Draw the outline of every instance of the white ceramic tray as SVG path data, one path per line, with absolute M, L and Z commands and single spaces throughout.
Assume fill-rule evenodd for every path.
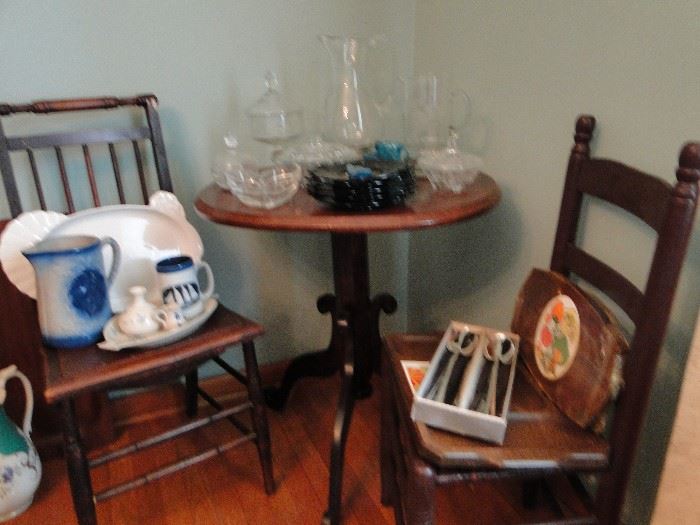
M 147 301 L 158 304 L 162 301 L 156 283 L 155 262 L 176 255 L 187 255 L 200 262 L 203 254 L 203 245 L 199 234 L 186 219 L 184 209 L 172 193 L 160 191 L 152 195 L 148 205 L 115 205 L 83 210 L 68 216 L 53 212 L 36 211 L 24 213 L 9 223 L 0 240 L 0 261 L 10 281 L 24 293 L 32 298 L 36 297 L 34 271 L 21 252 L 42 239 L 66 235 L 92 235 L 98 237 L 110 236 L 116 240 L 121 249 L 122 260 L 109 294 L 112 310 L 116 313 L 123 311 L 131 299 L 129 287 L 140 285 L 148 289 Z M 111 251 L 105 251 L 105 268 L 111 267 Z
M 140 337 L 129 336 L 121 332 L 118 327 L 116 321 L 116 316 L 111 319 L 105 326 L 103 330 L 104 341 L 97 343 L 97 346 L 102 349 L 112 351 L 118 351 L 127 348 L 146 348 L 167 345 L 190 335 L 204 324 L 214 312 L 218 305 L 218 300 L 211 298 L 206 301 L 204 306 L 204 310 L 197 316 L 187 321 L 177 328 L 172 330 L 155 332 L 155 333 Z

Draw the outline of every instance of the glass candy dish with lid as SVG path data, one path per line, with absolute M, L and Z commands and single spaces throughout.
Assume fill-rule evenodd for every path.
M 434 189 L 446 189 L 456 193 L 461 192 L 465 187 L 473 182 L 483 165 L 482 160 L 477 156 L 460 151 L 457 146 L 457 134 L 451 129 L 446 148 L 421 151 L 416 164 L 418 169 L 427 177 Z
M 239 150 L 237 140 L 230 133 L 225 139 L 228 150 L 215 161 L 213 172 L 214 178 L 219 185 L 231 191 L 243 204 L 253 207 L 269 209 L 282 205 L 291 199 L 298 189 L 301 178 L 301 169 L 298 164 L 275 159 L 280 150 L 266 151 L 264 161 L 260 162 L 255 158 Z M 266 76 L 267 91 L 248 109 L 247 114 L 251 137 L 255 140 L 277 148 L 295 139 L 302 133 L 302 110 L 289 107 L 279 90 L 276 76 L 269 71 Z
M 247 114 L 252 138 L 257 141 L 276 146 L 288 143 L 300 136 L 303 128 L 303 114 L 302 110 L 289 105 L 280 91 L 277 76 L 271 72 L 267 72 L 265 79 L 267 91 L 248 109 Z

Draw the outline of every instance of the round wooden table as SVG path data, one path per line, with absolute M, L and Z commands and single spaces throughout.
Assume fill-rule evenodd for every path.
M 390 294 L 380 294 L 373 298 L 369 297 L 369 276 L 367 233 L 399 231 L 428 228 L 462 221 L 488 211 L 500 201 L 500 190 L 491 177 L 481 173 L 474 183 L 461 193 L 433 190 L 426 179 L 418 179 L 415 193 L 403 205 L 373 212 L 349 212 L 328 207 L 301 190 L 285 205 L 269 210 L 247 207 L 230 193 L 212 184 L 203 189 L 196 198 L 195 207 L 199 214 L 216 223 L 254 229 L 301 232 L 329 232 L 331 237 L 335 294 L 326 294 L 317 300 L 318 311 L 332 314 L 333 326 L 331 340 L 327 349 L 295 358 L 286 371 L 280 388 L 267 391 L 267 403 L 274 408 L 281 410 L 296 379 L 307 376 L 327 376 L 339 370 L 344 371 L 335 426 L 331 465 L 331 484 L 327 521 L 338 524 L 340 513 L 340 496 L 344 447 L 355 398 L 365 397 L 371 393 L 370 378 L 378 363 L 381 341 L 378 327 L 380 310 L 391 314 L 396 308 L 396 300 Z

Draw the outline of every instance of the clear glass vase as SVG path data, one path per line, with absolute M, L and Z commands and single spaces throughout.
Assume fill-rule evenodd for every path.
M 323 137 L 327 140 L 343 144 L 355 148 L 363 148 L 371 146 L 378 139 L 381 126 L 380 116 L 375 103 L 367 92 L 366 66 L 368 49 L 376 44 L 376 40 L 364 40 L 352 37 L 322 35 L 318 37 L 330 55 L 331 61 L 331 76 L 328 93 L 325 99 Z

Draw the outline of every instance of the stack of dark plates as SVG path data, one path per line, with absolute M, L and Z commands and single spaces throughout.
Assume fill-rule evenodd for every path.
M 347 171 L 347 166 L 343 164 L 321 166 L 310 170 L 306 182 L 306 188 L 309 194 L 318 200 L 337 208 L 352 211 L 372 211 L 402 204 L 407 197 L 415 191 L 415 181 L 412 167 L 404 162 L 367 160 L 357 165 L 371 169 L 371 175 L 359 176 L 350 176 Z

